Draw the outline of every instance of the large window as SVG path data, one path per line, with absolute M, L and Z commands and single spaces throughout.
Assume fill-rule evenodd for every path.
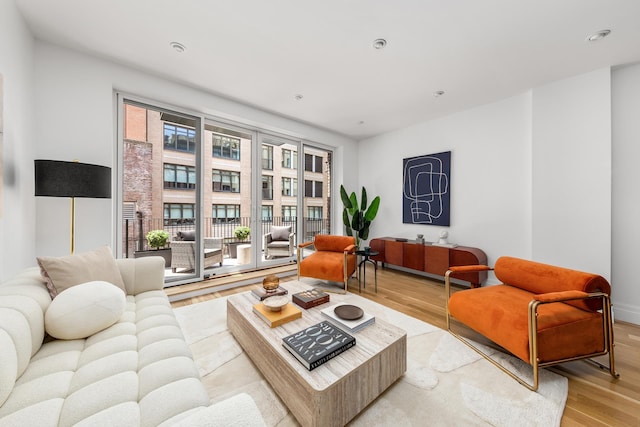
M 217 170 L 215 168 L 212 172 L 212 190 L 215 192 L 225 192 L 240 193 L 240 172 L 233 171 Z
M 273 200 L 273 176 L 263 175 L 262 178 L 262 199 L 265 200 Z
M 171 124 L 165 123 L 163 127 L 164 129 L 164 149 L 181 151 L 194 153 L 196 144 L 195 137 L 195 130 Z
M 170 225 L 193 224 L 195 220 L 194 209 L 194 204 L 164 203 L 164 225 Z
M 305 180 L 305 197 L 322 198 L 323 194 L 323 182 L 310 180 Z
M 240 223 L 240 205 L 214 204 L 212 206 L 212 223 Z
M 274 166 L 273 157 L 273 146 L 264 144 L 262 146 L 262 169 L 265 170 L 273 170 Z
M 282 151 L 282 167 L 288 169 L 297 169 L 297 152 L 292 150 L 284 149 Z
M 195 167 L 182 165 L 164 163 L 164 189 L 196 189 L 196 174 Z
M 296 206 L 292 206 L 284 205 L 286 206 L 282 206 L 282 213 L 283 221 L 287 222 L 294 221 L 296 220 L 297 212 L 297 208 Z
M 311 206 L 307 207 L 307 218 L 310 220 L 321 220 L 322 216 L 323 210 L 321 206 Z
M 282 195 L 285 196 L 297 196 L 298 192 L 297 189 L 297 178 L 282 177 Z
M 213 157 L 224 158 L 235 160 L 240 160 L 240 139 L 216 134 L 212 134 L 213 142 Z
M 323 166 L 323 158 L 320 156 L 309 154 L 305 154 L 305 171 L 320 173 L 323 171 L 322 164 Z
M 262 205 L 262 221 L 267 222 L 271 222 L 273 219 L 273 206 L 271 205 Z

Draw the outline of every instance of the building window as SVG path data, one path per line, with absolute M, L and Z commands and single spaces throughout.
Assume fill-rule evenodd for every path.
M 305 180 L 305 197 L 318 198 L 323 198 L 323 182 L 321 181 Z
M 297 196 L 298 193 L 297 188 L 297 178 L 293 178 L 283 177 L 282 180 L 282 195 L 285 196 Z
M 297 151 L 290 150 L 286 149 L 282 149 L 282 168 L 291 169 L 297 169 Z
M 164 164 L 164 189 L 196 189 L 196 174 L 195 167 L 182 165 L 170 164 Z
M 265 222 L 272 222 L 273 218 L 273 206 L 269 205 L 262 205 L 262 221 Z
M 220 170 L 212 169 L 212 191 L 217 192 L 225 192 L 240 193 L 240 172 Z
M 283 221 L 288 222 L 296 221 L 297 211 L 297 207 L 295 206 L 282 206 L 282 213 Z
M 305 154 L 305 171 L 320 173 L 322 173 L 323 169 L 323 157 L 309 154 Z
M 221 135 L 213 134 L 213 157 L 224 158 L 235 160 L 240 160 L 240 139 Z
M 188 204 L 164 203 L 164 225 L 171 225 L 194 224 L 195 220 L 194 209 L 194 204 Z
M 195 130 L 166 123 L 164 125 L 164 149 L 195 153 L 195 147 L 196 143 L 195 138 Z
M 212 204 L 212 223 L 240 223 L 240 205 L 238 205 Z
M 262 199 L 265 200 L 273 200 L 273 176 L 263 175 L 262 178 Z
M 308 207 L 307 208 L 307 219 L 312 220 L 321 220 L 322 218 L 322 212 L 323 208 L 320 206 L 310 206 Z
M 269 145 L 262 145 L 262 169 L 265 170 L 273 170 L 274 165 L 273 164 L 273 146 Z

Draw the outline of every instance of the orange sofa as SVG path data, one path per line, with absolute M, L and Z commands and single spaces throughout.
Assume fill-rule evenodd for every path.
M 609 370 L 612 376 L 618 377 L 614 367 L 613 334 L 610 297 L 610 284 L 602 277 L 598 275 L 535 262 L 511 257 L 502 257 L 497 260 L 493 269 L 486 266 L 469 266 L 451 267 L 445 277 L 447 329 L 454 335 L 522 384 L 534 391 L 538 388 L 538 368 L 574 360 L 609 354 L 609 366 L 598 365 Z M 451 324 L 452 318 L 476 331 L 532 366 L 533 370 L 533 384 L 528 383 L 500 365 L 460 335 L 452 331 Z M 451 295 L 450 278 L 458 274 L 492 269 L 503 284 L 459 291 Z
M 310 241 L 299 244 L 297 253 L 298 259 L 298 281 L 301 276 L 310 277 L 336 282 L 342 282 L 344 285 L 344 292 L 347 292 L 347 286 L 348 278 L 354 274 L 356 266 L 355 243 L 355 238 L 351 236 L 342 236 L 317 234 L 312 242 Z M 303 259 L 303 249 L 312 245 L 315 247 L 315 252 Z

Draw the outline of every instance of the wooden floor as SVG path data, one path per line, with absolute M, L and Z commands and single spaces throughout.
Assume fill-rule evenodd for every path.
M 551 369 L 569 378 L 569 392 L 561 426 L 640 426 L 640 326 L 619 322 L 614 325 L 616 369 L 622 376 L 616 381 L 606 371 L 602 371 L 582 361 L 568 363 Z M 378 293 L 375 295 L 372 283 L 362 292 L 362 296 L 409 315 L 444 329 L 445 325 L 444 305 L 445 299 L 443 283 L 418 276 L 390 269 L 378 269 Z M 248 290 L 257 285 L 249 285 L 238 288 L 226 290 L 171 303 L 174 307 L 187 305 Z M 350 292 L 358 292 L 357 279 L 351 279 L 349 286 Z M 295 280 L 295 276 L 281 279 L 281 282 Z

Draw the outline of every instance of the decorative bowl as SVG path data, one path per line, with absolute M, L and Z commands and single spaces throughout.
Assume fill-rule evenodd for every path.
M 278 288 L 279 284 L 279 279 L 276 275 L 272 274 L 267 276 L 263 279 L 263 287 L 267 292 L 274 291 Z
M 275 296 L 269 297 L 263 300 L 264 306 L 269 310 L 275 312 L 281 311 L 283 307 L 288 304 L 289 300 L 287 296 L 281 295 L 283 296 Z

